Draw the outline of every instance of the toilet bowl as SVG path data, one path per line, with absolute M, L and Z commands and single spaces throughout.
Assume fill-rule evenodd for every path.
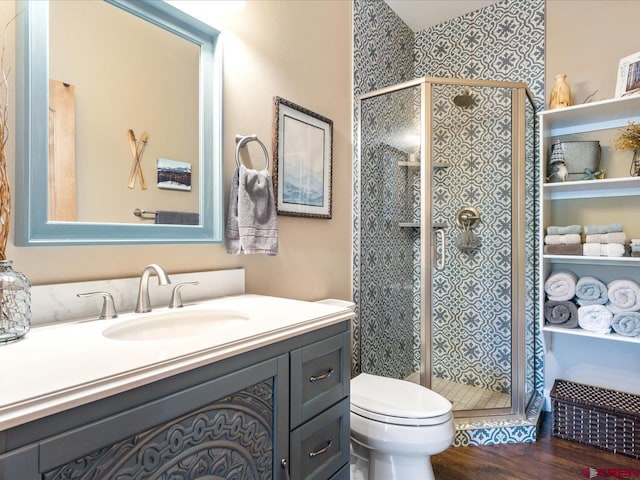
M 440 395 L 424 387 L 407 381 L 362 373 L 351 380 L 351 402 L 350 411 L 351 433 L 351 480 L 434 480 L 430 457 L 447 449 L 452 443 L 455 432 L 451 403 Z

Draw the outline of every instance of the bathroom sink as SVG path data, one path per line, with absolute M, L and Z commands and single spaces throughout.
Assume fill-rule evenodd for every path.
M 251 317 L 241 312 L 232 310 L 198 309 L 193 310 L 177 309 L 169 312 L 137 314 L 131 318 L 107 328 L 103 332 L 104 336 L 111 339 L 140 341 L 153 340 L 166 340 L 198 336 L 216 335 L 223 331 L 230 329 L 242 328 Z

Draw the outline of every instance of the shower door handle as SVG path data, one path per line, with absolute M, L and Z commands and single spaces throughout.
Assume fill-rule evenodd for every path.
M 443 270 L 445 266 L 446 256 L 445 257 L 446 245 L 446 238 L 444 228 L 439 227 L 435 229 L 436 245 L 435 251 L 437 255 L 437 251 L 438 244 L 437 240 L 440 236 L 440 255 L 436 258 L 435 265 L 436 270 Z

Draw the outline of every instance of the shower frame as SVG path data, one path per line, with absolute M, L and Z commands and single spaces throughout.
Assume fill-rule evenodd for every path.
M 525 236 L 526 226 L 525 211 L 526 105 L 527 98 L 535 113 L 535 102 L 525 83 L 515 82 L 449 78 L 423 77 L 366 93 L 358 97 L 357 114 L 358 120 L 358 147 L 357 154 L 360 158 L 358 176 L 362 179 L 362 101 L 371 98 L 413 87 L 420 87 L 420 164 L 424 166 L 420 169 L 420 323 L 421 330 L 420 347 L 420 383 L 430 389 L 432 368 L 431 355 L 431 305 L 432 266 L 436 260 L 435 232 L 431 221 L 432 203 L 430 193 L 432 189 L 432 167 L 424 167 L 433 163 L 432 145 L 426 141 L 433 136 L 433 111 L 427 106 L 432 96 L 434 84 L 467 87 L 484 87 L 511 88 L 511 149 L 512 155 L 511 188 L 511 204 L 512 218 L 511 241 L 512 260 L 511 279 L 511 407 L 468 410 L 454 412 L 457 422 L 473 421 L 479 417 L 490 416 L 499 420 L 524 419 L 529 401 L 535 399 L 538 386 L 534 384 L 530 399 L 526 399 L 526 366 L 525 329 L 526 325 L 525 304 Z M 357 261 L 361 265 L 361 242 L 358 246 Z M 534 320 L 531 327 L 534 331 L 534 338 L 538 338 Z M 359 366 L 362 340 L 357 353 Z M 360 216 L 362 196 L 357 206 Z M 358 288 L 363 288 L 360 278 Z M 358 303 L 363 298 L 358 294 Z M 361 233 L 358 241 L 363 242 Z M 360 303 L 357 311 L 362 312 Z M 360 276 L 363 269 L 359 266 Z M 534 363 L 534 369 L 540 367 Z M 363 325 L 360 319 L 359 328 Z

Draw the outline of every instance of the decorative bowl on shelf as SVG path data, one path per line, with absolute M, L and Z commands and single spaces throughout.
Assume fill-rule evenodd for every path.
M 590 179 L 585 177 L 585 174 L 590 175 L 586 172 L 597 172 L 601 156 L 601 150 L 599 141 L 571 141 L 567 142 L 559 142 L 563 152 L 568 172 L 567 180 L 570 181 Z M 594 173 L 594 178 L 597 178 Z

